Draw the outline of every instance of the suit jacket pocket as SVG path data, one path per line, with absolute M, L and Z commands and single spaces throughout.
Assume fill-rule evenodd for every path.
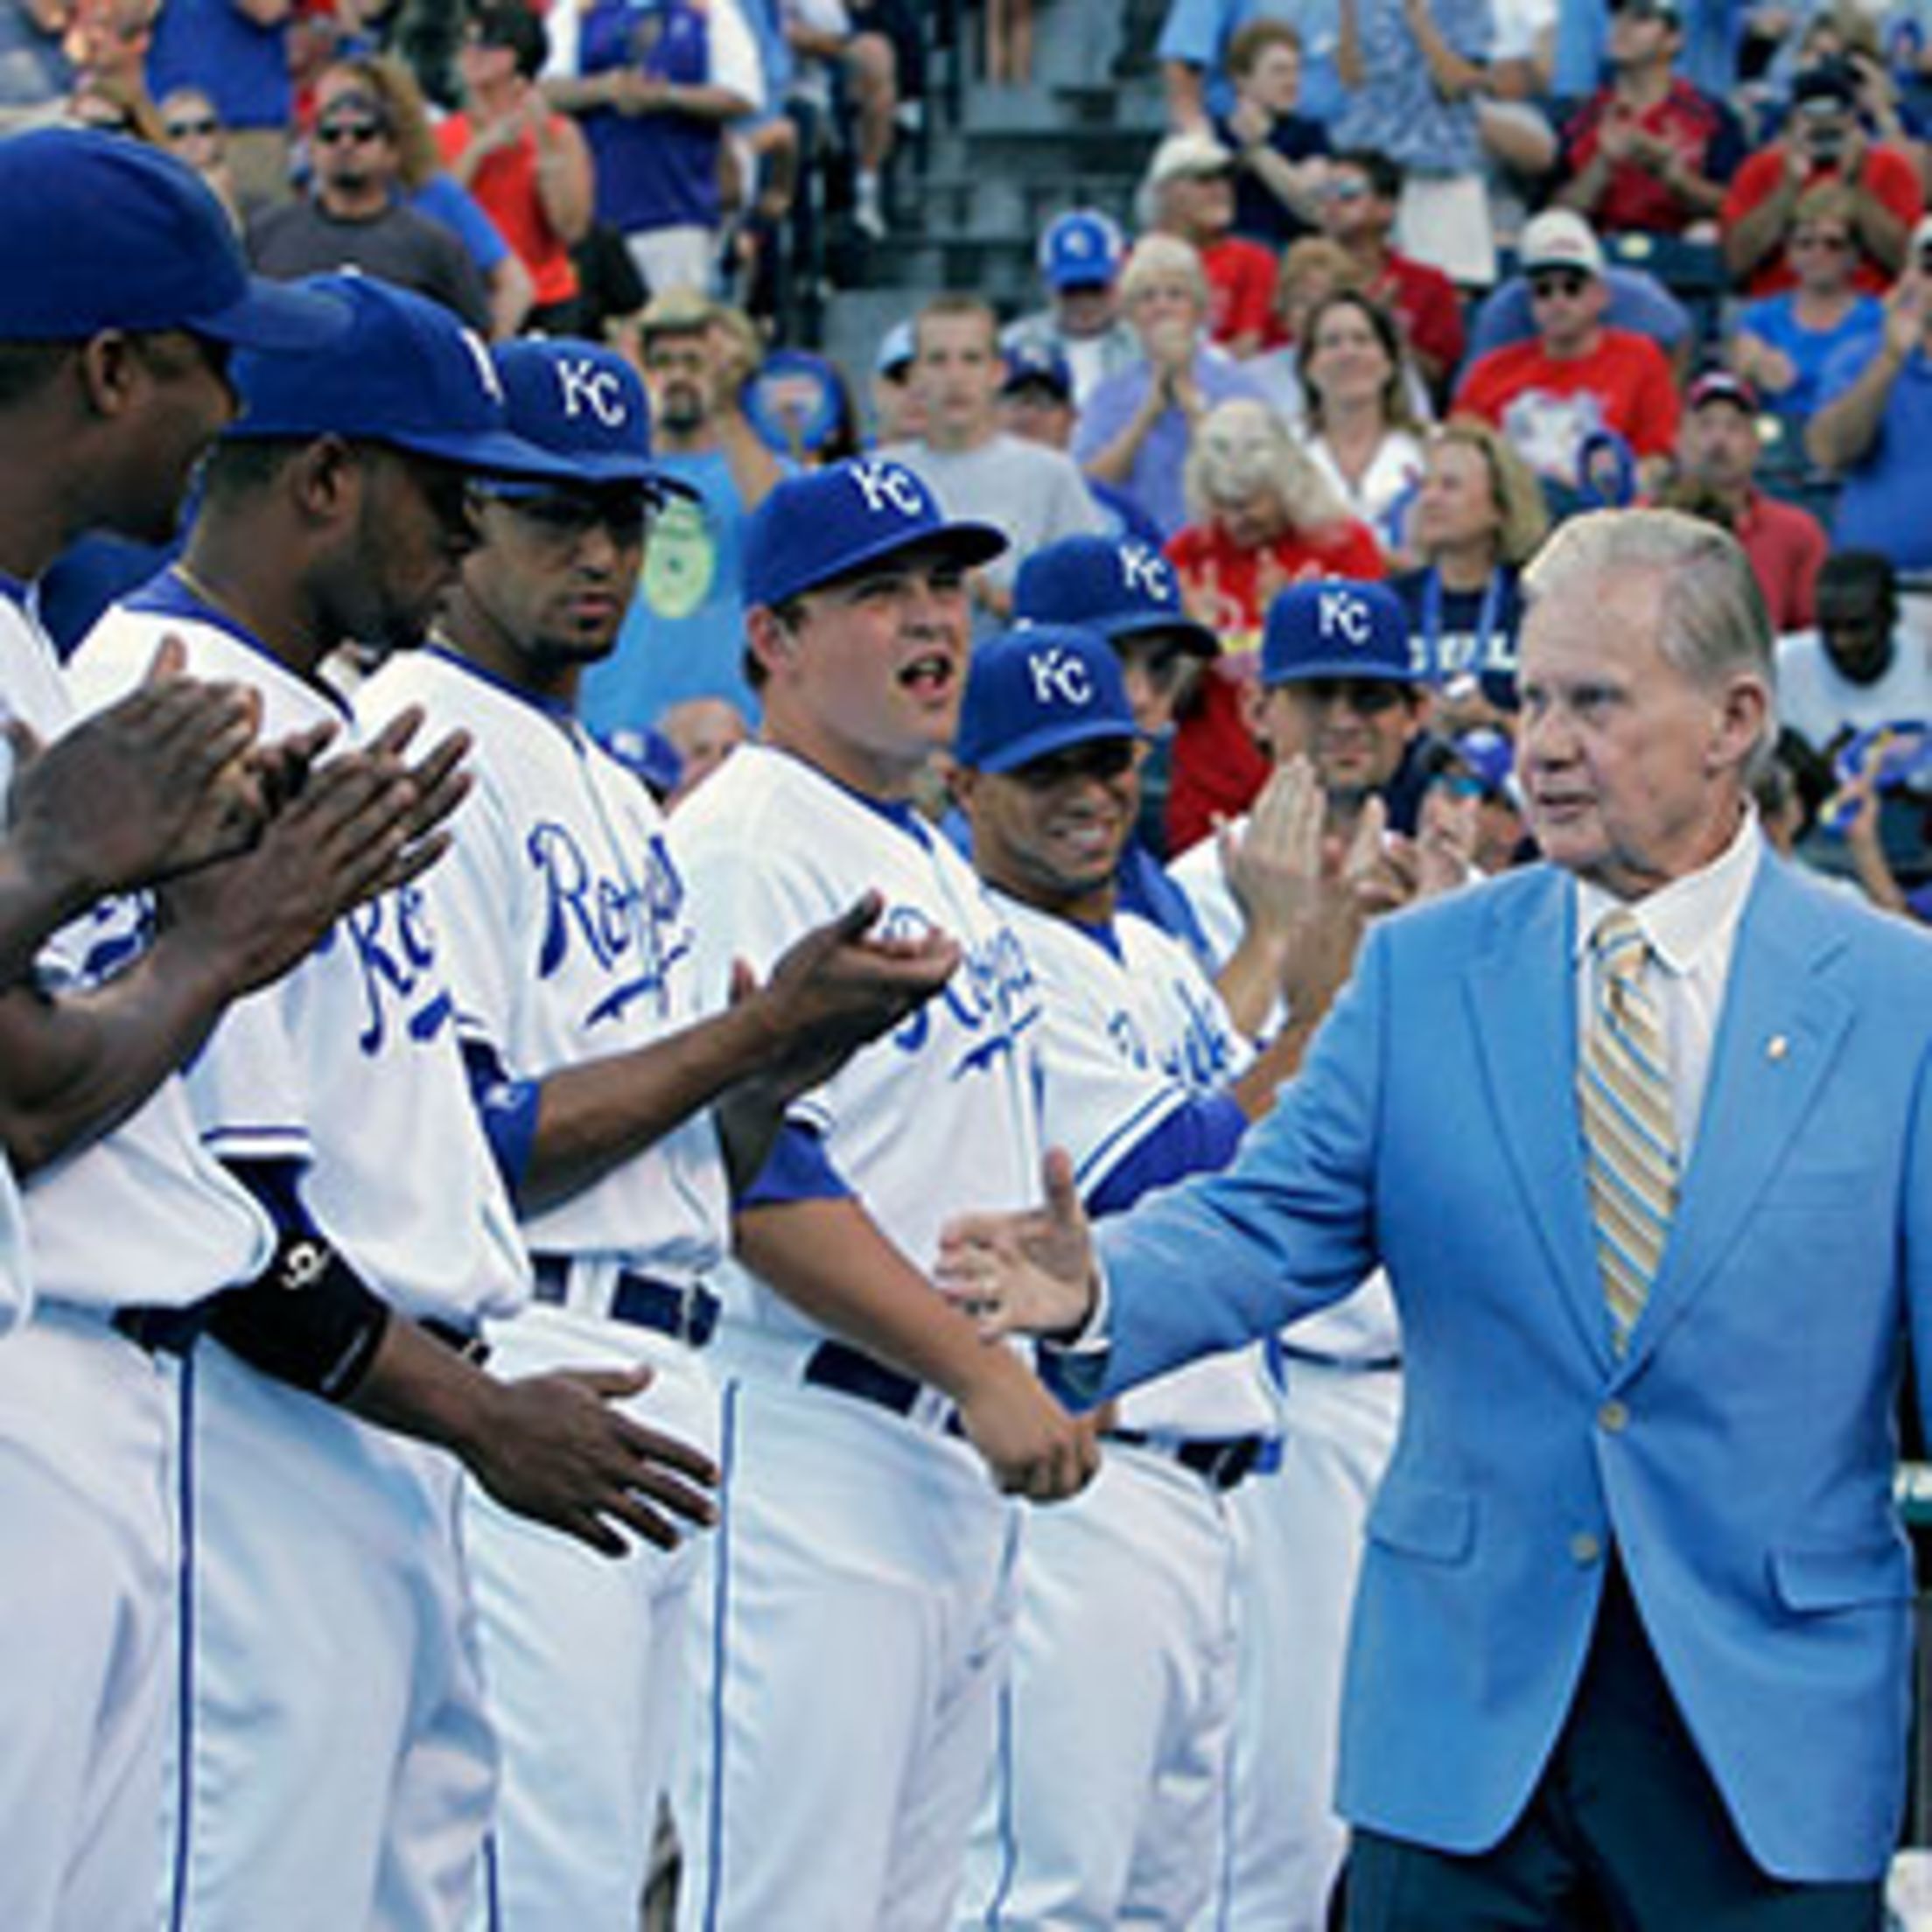
M 1909 1599 L 1914 1590 L 1909 1557 L 1897 1536 L 1879 1534 L 1838 1544 L 1773 1550 L 1769 1561 L 1774 1590 L 1784 1607 L 1797 1613 L 1817 1613 L 1894 1603 Z
M 1474 1540 L 1475 1499 L 1466 1493 L 1424 1482 L 1386 1481 L 1372 1505 L 1366 1525 L 1369 1540 L 1405 1555 L 1446 1564 L 1459 1563 L 1467 1558 Z

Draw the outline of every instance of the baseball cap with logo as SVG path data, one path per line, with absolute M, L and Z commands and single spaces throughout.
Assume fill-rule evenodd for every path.
M 0 340 L 72 341 L 108 328 L 145 332 L 181 329 L 236 347 L 293 350 L 321 346 L 348 326 L 341 307 L 319 295 L 251 276 L 230 220 L 198 175 L 169 154 L 121 136 L 62 127 L 23 132 L 0 141 L 0 246 L 13 266 L 0 280 Z
M 664 474 L 652 461 L 648 396 L 634 368 L 623 356 L 599 345 L 575 340 L 526 338 L 500 345 L 492 351 L 505 396 L 508 428 L 512 434 L 571 466 L 573 480 L 592 486 L 639 484 L 654 495 L 696 496 L 690 486 Z
M 1025 624 L 1000 634 L 975 650 L 962 701 L 954 755 L 961 765 L 987 773 L 1004 774 L 1074 746 L 1101 740 L 1135 740 L 1138 735 L 1117 658 L 1106 640 L 1094 630 L 1072 626 Z
M 1153 632 L 1167 634 L 1199 657 L 1217 656 L 1220 644 L 1213 631 L 1188 616 L 1182 605 L 1176 572 L 1160 553 L 1138 540 L 1083 535 L 1065 538 L 1032 552 L 1021 564 L 1014 585 L 1015 618 L 1043 623 L 1071 624 L 1094 630 L 1117 645 Z
M 481 472 L 570 480 L 574 461 L 547 453 L 508 431 L 502 382 L 486 345 L 445 307 L 375 278 L 352 272 L 313 276 L 299 286 L 334 297 L 351 314 L 347 328 L 323 348 L 299 354 L 244 349 L 234 357 L 229 374 L 242 401 L 242 413 L 223 434 L 228 440 L 311 438 L 326 435 L 374 442 Z
M 1154 187 L 1177 178 L 1203 178 L 1232 172 L 1236 158 L 1231 150 L 1210 134 L 1194 131 L 1169 135 L 1159 144 L 1148 166 L 1146 182 Z
M 1072 400 L 1073 375 L 1066 357 L 1056 348 L 1045 342 L 1018 344 L 1004 352 L 1004 370 L 1000 394 L 1007 396 L 1032 387 L 1047 389 L 1062 403 Z
M 1093 208 L 1080 208 L 1058 215 L 1042 234 L 1038 250 L 1038 268 L 1049 286 L 1057 290 L 1108 285 L 1116 277 L 1125 259 L 1126 242 L 1120 227 L 1107 214 Z
M 1684 406 L 1687 413 L 1695 413 L 1712 402 L 1724 402 L 1754 417 L 1760 405 L 1755 389 L 1743 378 L 1726 369 L 1712 369 L 1696 378 L 1686 393 Z
M 784 480 L 770 492 L 748 522 L 745 538 L 744 598 L 746 606 L 774 607 L 792 598 L 905 550 L 938 550 L 967 569 L 989 561 L 1009 547 L 1004 535 L 989 524 L 947 520 L 927 484 L 905 466 L 876 456 L 859 458 Z
M 1261 680 L 1266 687 L 1330 677 L 1418 683 L 1407 611 L 1395 593 L 1381 584 L 1336 579 L 1301 582 L 1278 593 L 1266 612 L 1261 656 Z
M 1566 268 L 1600 278 L 1606 263 L 1600 241 L 1588 222 L 1572 209 L 1545 209 L 1524 226 L 1519 246 L 1519 266 L 1525 275 L 1549 269 Z

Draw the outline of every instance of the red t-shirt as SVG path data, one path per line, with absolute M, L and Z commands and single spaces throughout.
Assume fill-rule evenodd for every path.
M 1278 346 L 1282 338 L 1274 307 L 1278 262 L 1272 251 L 1257 242 L 1230 236 L 1202 250 L 1202 261 L 1210 288 L 1209 329 L 1212 340 L 1222 346 L 1248 335 L 1264 348 Z
M 1750 561 L 1762 592 L 1774 631 L 1782 632 L 1810 628 L 1815 621 L 1815 584 L 1818 570 L 1830 548 L 1828 536 L 1817 520 L 1803 509 L 1754 490 L 1733 530 Z
M 1466 339 L 1460 300 L 1453 283 L 1440 270 L 1392 252 L 1368 292 L 1392 313 L 1410 346 L 1438 367 L 1445 382 L 1461 362 Z
M 1878 144 L 1867 149 L 1858 181 L 1909 230 L 1924 210 L 1919 173 L 1912 162 L 1896 149 Z M 1727 231 L 1774 192 L 1786 166 L 1782 151 L 1775 146 L 1756 150 L 1745 160 L 1733 178 L 1719 215 L 1720 226 Z M 1782 246 L 1765 257 L 1749 276 L 1745 291 L 1754 297 L 1775 293 L 1796 285 L 1796 276 Z M 1856 287 L 1882 294 L 1894 277 L 1862 245 L 1853 277 Z M 1834 171 L 1826 170 L 1812 178 L 1830 178 Z
M 1241 685 L 1256 674 L 1260 630 L 1266 605 L 1282 587 L 1312 578 L 1381 579 L 1386 565 L 1372 532 L 1357 520 L 1345 519 L 1320 531 L 1290 533 L 1259 550 L 1236 548 L 1215 523 L 1186 525 L 1166 545 L 1190 612 L 1217 632 L 1225 654 L 1208 668 L 1190 714 L 1177 722 L 1166 819 L 1170 850 L 1177 853 L 1211 832 L 1217 816 L 1236 816 L 1246 809 L 1267 778 L 1271 764 L 1246 729 Z
M 1698 211 L 1656 175 L 1630 161 L 1614 164 L 1590 220 L 1600 232 L 1638 231 L 1678 234 L 1698 217 Z M 1685 80 L 1678 79 L 1662 99 L 1633 117 L 1639 129 L 1669 141 L 1690 171 L 1709 178 L 1734 158 L 1734 152 L 1713 158 L 1713 150 L 1726 128 L 1718 105 Z M 1581 173 L 1595 158 L 1603 124 L 1619 107 L 1613 89 L 1604 88 L 1584 105 L 1564 129 L 1563 170 L 1568 177 Z
M 1616 431 L 1639 458 L 1670 452 L 1675 444 L 1681 407 L 1668 360 L 1651 340 L 1628 331 L 1602 329 L 1596 347 L 1583 356 L 1558 360 L 1548 356 L 1537 338 L 1503 346 L 1479 358 L 1466 374 L 1454 396 L 1453 410 L 1478 415 L 1497 426 L 1538 475 L 1574 486 L 1578 454 L 1584 438 L 1600 427 Z
M 536 187 L 536 138 L 527 129 L 514 144 L 487 155 L 470 181 L 470 192 L 531 275 L 536 304 L 545 305 L 571 299 L 579 290 L 578 276 L 565 243 L 550 225 Z M 445 164 L 452 164 L 469 143 L 471 127 L 467 115 L 456 112 L 436 127 L 436 137 Z

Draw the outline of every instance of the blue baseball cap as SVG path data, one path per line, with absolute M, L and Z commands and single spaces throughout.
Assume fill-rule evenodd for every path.
M 1038 250 L 1038 268 L 1050 287 L 1057 290 L 1107 285 L 1116 278 L 1125 260 L 1126 242 L 1120 227 L 1110 217 L 1096 208 L 1080 208 L 1057 216 L 1042 234 Z
M 552 455 L 509 433 L 501 379 L 486 344 L 444 307 L 374 277 L 352 272 L 312 276 L 299 286 L 333 296 L 351 314 L 347 329 L 320 348 L 303 354 L 245 350 L 235 356 L 229 374 L 243 402 L 242 413 L 224 433 L 225 439 L 307 438 L 326 435 L 375 442 L 480 472 L 569 482 L 578 474 L 575 458 Z
M 654 495 L 696 495 L 690 486 L 663 473 L 652 463 L 648 399 L 638 374 L 621 355 L 599 345 L 570 339 L 523 339 L 499 346 L 492 352 L 503 391 L 510 433 L 570 466 L 572 481 L 589 486 L 637 484 Z
M 1001 394 L 1007 396 L 1024 388 L 1038 385 L 1050 388 L 1062 403 L 1072 400 L 1074 384 L 1070 367 L 1064 354 L 1046 342 L 1021 343 L 1005 350 Z
M 251 276 L 232 222 L 200 177 L 172 156 L 125 136 L 66 127 L 13 134 L 0 142 L 0 249 L 12 266 L 0 281 L 0 340 L 78 341 L 107 328 L 150 332 L 179 329 L 237 347 L 295 351 L 321 347 L 348 326 L 340 306 L 318 295 Z
M 1076 745 L 1103 739 L 1139 739 L 1116 655 L 1099 633 L 1075 626 L 1023 624 L 996 637 L 975 649 L 962 704 L 954 755 L 962 766 L 994 774 L 1006 773 Z
M 1084 626 L 1120 645 L 1137 636 L 1157 633 L 1169 635 L 1199 657 L 1218 655 L 1219 641 L 1212 629 L 1188 616 L 1182 604 L 1176 572 L 1158 551 L 1137 539 L 1082 535 L 1065 538 L 1032 552 L 1021 564 L 1014 585 L 1014 612 L 1017 619 Z
M 941 550 L 967 569 L 989 561 L 1009 547 L 1005 535 L 987 523 L 947 521 L 930 489 L 911 469 L 889 459 L 870 455 L 786 479 L 772 490 L 750 520 L 745 536 L 744 600 L 746 607 L 771 607 L 892 554 L 914 548 Z
M 875 354 L 874 369 L 878 375 L 895 378 L 904 376 L 916 359 L 917 348 L 915 326 L 911 319 L 903 319 L 886 330 L 880 340 Z
M 1266 687 L 1327 677 L 1421 683 L 1424 676 L 1416 667 L 1407 612 L 1396 594 L 1379 583 L 1333 579 L 1302 582 L 1280 592 L 1266 612 L 1261 654 L 1261 680 Z

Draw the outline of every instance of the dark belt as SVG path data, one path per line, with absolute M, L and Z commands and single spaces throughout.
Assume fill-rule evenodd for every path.
M 803 1382 L 874 1404 L 903 1418 L 911 1418 L 928 1390 L 925 1384 L 885 1365 L 858 1348 L 836 1341 L 827 1341 L 816 1348 L 808 1358 L 802 1373 Z M 945 1432 L 956 1436 L 964 1432 L 956 1410 L 944 1421 Z
M 183 1306 L 125 1305 L 115 1310 L 110 1319 L 112 1326 L 122 1335 L 150 1354 L 164 1353 L 184 1357 L 191 1352 L 206 1327 L 211 1310 L 207 1300 Z
M 1381 1373 L 1398 1369 L 1402 1365 L 1402 1356 L 1395 1352 L 1364 1357 L 1342 1356 L 1304 1348 L 1283 1340 L 1277 1343 L 1281 1356 L 1286 1361 L 1301 1362 L 1345 1373 Z
M 722 1309 L 718 1296 L 699 1284 L 684 1287 L 624 1270 L 619 1275 L 604 1313 L 611 1320 L 647 1329 L 681 1340 L 694 1350 L 704 1348 L 713 1338 Z M 564 1306 L 567 1304 L 571 1259 L 565 1256 L 548 1255 L 536 1257 L 533 1264 L 536 1299 L 547 1305 Z
M 1222 1492 L 1231 1490 L 1252 1474 L 1271 1473 L 1281 1466 L 1281 1445 L 1277 1438 L 1256 1434 L 1228 1438 L 1199 1438 L 1177 1441 L 1138 1430 L 1117 1429 L 1108 1432 L 1104 1439 L 1165 1455 L 1200 1476 L 1212 1488 Z

